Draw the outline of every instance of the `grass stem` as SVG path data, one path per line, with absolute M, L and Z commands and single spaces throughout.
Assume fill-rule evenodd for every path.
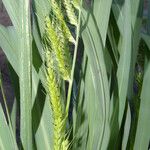
M 71 73 L 71 79 L 69 81 L 69 85 L 67 98 L 66 111 L 66 116 L 68 116 L 69 109 L 71 98 L 72 89 L 73 85 L 74 76 L 76 61 L 77 55 L 78 45 L 80 32 L 80 28 L 81 16 L 81 9 L 79 9 L 78 26 L 77 24 L 76 33 L 76 39 L 74 51 L 73 60 L 72 68 Z

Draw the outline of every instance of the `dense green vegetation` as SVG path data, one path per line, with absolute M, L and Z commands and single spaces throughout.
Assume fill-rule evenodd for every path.
M 0 75 L 0 86 L 4 102 L 4 108 L 0 103 L 0 150 L 15 150 L 19 149 L 30 150 L 66 150 L 70 149 L 77 150 L 117 150 L 131 149 L 138 150 L 147 150 L 149 145 L 150 139 L 149 127 L 150 125 L 150 94 L 149 90 L 150 86 L 150 33 L 148 32 L 150 27 L 150 20 L 143 18 L 144 0 L 82 0 L 33 0 L 30 4 L 30 0 L 2 0 L 12 22 L 12 26 L 6 27 L 0 24 L 0 44 L 8 60 L 8 65 L 11 79 L 15 94 L 14 102 L 11 113 L 7 105 L 6 93 L 3 87 L 3 79 Z M 144 32 L 143 22 L 149 28 Z M 19 121 L 20 125 L 15 124 Z M 19 133 L 15 134 L 17 129 Z

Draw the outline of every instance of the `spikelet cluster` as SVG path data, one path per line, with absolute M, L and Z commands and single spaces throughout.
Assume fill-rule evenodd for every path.
M 68 150 L 70 145 L 68 139 L 67 139 L 63 141 L 61 146 L 61 150 Z
M 48 95 L 49 93 L 50 98 L 50 102 L 53 114 L 53 118 L 54 134 L 54 150 L 61 150 L 61 146 L 63 141 L 64 141 L 64 137 L 65 133 L 64 126 L 65 125 L 64 122 L 65 122 L 63 108 L 62 109 L 61 96 L 60 85 L 59 85 L 57 77 L 57 73 L 55 69 L 55 65 L 52 52 L 51 53 L 51 48 L 47 45 L 43 45 L 45 46 L 44 51 L 45 49 L 46 66 L 46 76 L 47 86 L 46 84 L 47 90 L 46 88 Z
M 54 0 L 51 0 L 51 5 L 53 14 L 58 20 L 62 25 L 63 27 L 64 33 L 67 35 L 65 35 L 68 39 L 69 41 L 75 43 L 75 40 L 72 35 L 65 21 L 64 17 L 62 13 L 62 11 L 58 4 L 58 1 Z
M 78 0 L 71 0 L 72 5 L 77 9 L 79 10 L 80 8 L 80 3 L 79 5 L 80 1 Z
M 49 17 L 46 17 L 46 22 L 45 20 L 46 27 L 46 31 L 47 37 L 50 43 L 51 43 L 52 51 L 55 54 L 58 65 L 59 70 L 60 74 L 64 80 L 68 80 L 70 79 L 71 69 L 71 58 L 69 50 L 69 48 L 66 41 L 63 36 L 62 36 L 60 31 L 59 30 L 57 34 L 57 30 L 56 32 L 55 28 L 52 24 L 52 22 Z
M 66 23 L 62 8 L 62 6 L 64 6 L 66 10 L 67 16 L 69 20 L 69 23 L 75 26 L 76 28 L 77 24 L 77 17 L 75 11 L 76 6 L 74 6 L 72 0 L 65 0 L 61 1 L 57 0 L 51 0 L 51 10 L 50 15 L 45 17 L 45 32 L 43 38 L 43 45 L 45 53 L 46 75 L 46 80 L 47 84 L 46 89 L 50 97 L 50 102 L 53 114 L 54 134 L 54 150 L 68 150 L 70 145 L 69 142 L 68 138 L 66 136 L 65 125 L 66 127 L 65 121 L 66 123 L 66 115 L 64 112 L 62 105 L 62 95 L 60 85 L 58 81 L 61 80 L 69 81 L 71 77 L 71 56 L 69 48 L 69 44 L 70 42 L 74 45 L 75 41 L 67 24 Z
M 77 26 L 77 17 L 75 13 L 75 10 L 70 0 L 63 0 L 65 8 L 66 9 L 67 15 L 69 19 L 70 23 L 76 26 Z

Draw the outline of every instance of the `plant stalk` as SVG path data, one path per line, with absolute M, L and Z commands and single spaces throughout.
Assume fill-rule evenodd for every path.
M 77 24 L 76 32 L 77 30 L 76 35 L 76 39 L 74 51 L 73 61 L 71 73 L 71 77 L 69 81 L 68 93 L 67 97 L 66 112 L 66 117 L 68 117 L 69 108 L 71 99 L 72 88 L 73 86 L 74 75 L 76 62 L 77 55 L 78 45 L 80 32 L 80 28 L 81 18 L 80 20 L 81 16 L 81 9 L 79 9 L 78 26 Z

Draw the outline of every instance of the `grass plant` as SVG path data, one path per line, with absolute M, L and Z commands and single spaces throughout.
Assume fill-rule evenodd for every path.
M 12 23 L 10 26 L 6 27 L 0 24 L 0 45 L 8 60 L 8 69 L 11 81 L 14 91 L 14 99 L 11 111 L 8 109 L 7 102 L 7 93 L 3 79 L 0 80 L 0 88 L 4 105 L 0 102 L 0 150 L 66 150 L 123 150 L 127 149 L 140 150 L 145 150 L 149 148 L 150 136 L 149 132 L 150 121 L 149 117 L 150 113 L 150 94 L 149 90 L 150 84 L 150 30 L 144 29 L 144 26 L 150 27 L 150 20 L 149 16 L 145 17 L 147 26 L 142 24 L 143 16 L 144 0 L 126 0 L 122 1 L 112 0 L 43 0 L 7 0 L 2 0 Z M 149 6 L 146 11 L 150 12 Z

